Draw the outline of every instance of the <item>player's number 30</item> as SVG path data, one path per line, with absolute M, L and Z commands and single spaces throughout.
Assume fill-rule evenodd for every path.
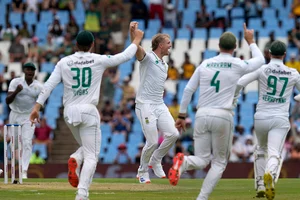
M 76 73 L 74 77 L 73 75 L 73 80 L 76 80 L 76 84 L 71 87 L 75 89 L 80 87 L 86 88 L 90 87 L 91 83 L 92 72 L 90 67 L 85 67 L 81 69 L 79 68 L 71 68 L 71 71 L 74 71 Z

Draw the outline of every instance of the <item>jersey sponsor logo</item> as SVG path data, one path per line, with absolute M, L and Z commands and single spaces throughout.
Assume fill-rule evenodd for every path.
M 68 61 L 67 64 L 68 66 L 72 66 L 73 65 L 73 61 Z
M 272 96 L 268 95 L 263 95 L 262 99 L 265 101 L 275 103 L 285 103 L 286 102 L 286 98 L 276 98 Z
M 232 63 L 225 62 L 222 62 L 218 63 L 209 63 L 205 66 L 208 68 L 231 68 L 232 67 Z
M 281 70 L 279 70 L 268 68 L 265 69 L 265 74 L 269 75 L 270 74 L 286 75 L 291 75 L 293 74 L 289 71 Z
M 88 60 L 84 61 L 77 61 L 73 63 L 76 65 L 83 65 L 90 64 L 94 63 L 94 60 Z

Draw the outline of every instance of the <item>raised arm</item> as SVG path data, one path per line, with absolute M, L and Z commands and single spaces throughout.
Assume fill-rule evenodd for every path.
M 264 64 L 265 64 L 265 59 L 262 53 L 254 41 L 254 31 L 252 28 L 251 30 L 247 29 L 247 27 L 245 23 L 244 24 L 244 37 L 249 46 L 251 50 L 252 56 L 253 58 L 250 59 L 246 61 L 244 61 L 245 74 L 256 70 Z
M 138 22 L 133 21 L 133 22 L 130 23 L 130 27 L 129 28 L 131 41 L 133 41 L 133 40 L 135 37 L 135 30 L 138 29 Z M 136 57 L 138 61 L 140 61 L 144 58 L 145 54 L 146 54 L 144 49 L 139 45 L 136 53 Z
M 101 56 L 101 64 L 108 67 L 113 67 L 125 62 L 129 60 L 135 55 L 139 45 L 143 37 L 144 33 L 144 32 L 138 29 L 137 28 L 134 32 L 134 38 L 130 46 L 125 49 L 122 53 L 117 54 L 113 56 Z

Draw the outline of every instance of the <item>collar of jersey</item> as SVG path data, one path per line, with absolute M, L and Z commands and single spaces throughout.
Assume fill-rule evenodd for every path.
M 167 70 L 167 66 L 165 61 L 161 59 L 159 59 L 157 55 L 156 56 L 155 52 L 152 51 L 152 52 L 156 59 L 155 63 L 158 64 L 160 60 L 161 62 L 162 60 L 162 63 L 165 67 Z
M 283 61 L 280 59 L 272 58 L 270 61 L 270 63 L 281 64 L 283 64 Z
M 225 56 L 232 57 L 232 54 L 228 53 L 220 52 L 219 56 L 220 55 L 221 56 Z

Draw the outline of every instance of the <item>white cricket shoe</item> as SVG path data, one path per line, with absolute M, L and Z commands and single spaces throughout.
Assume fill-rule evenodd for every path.
M 28 178 L 27 175 L 27 171 L 24 170 L 22 173 L 22 179 L 27 179 Z
M 259 198 L 264 198 L 265 196 L 265 190 L 266 190 L 265 186 L 261 185 L 260 184 L 257 188 L 256 197 Z
M 160 178 L 166 178 L 166 175 L 163 169 L 161 164 L 159 163 L 157 164 L 149 164 L 149 168 L 151 168 L 156 176 Z
M 147 172 L 138 171 L 137 178 L 138 178 L 140 183 L 144 184 L 151 183 L 151 181 L 149 177 L 149 173 Z
M 86 196 L 81 195 L 77 194 L 75 198 L 75 200 L 88 200 L 90 199 Z

